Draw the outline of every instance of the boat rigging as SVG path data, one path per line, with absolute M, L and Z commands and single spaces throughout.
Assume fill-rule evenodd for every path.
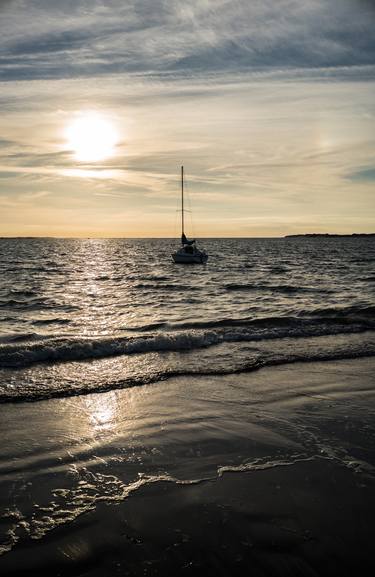
M 184 167 L 181 165 L 181 243 L 182 247 L 172 254 L 172 257 L 175 263 L 183 263 L 187 264 L 198 263 L 202 264 L 206 263 L 208 259 L 208 255 L 205 250 L 200 250 L 196 245 L 196 240 L 190 240 L 185 236 L 184 215 Z

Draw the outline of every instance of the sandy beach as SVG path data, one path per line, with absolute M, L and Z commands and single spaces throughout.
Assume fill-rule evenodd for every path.
M 2 575 L 88 575 L 255 575 L 264 576 L 311 575 L 357 575 L 371 569 L 373 561 L 372 527 L 375 510 L 374 473 L 375 460 L 374 391 L 374 358 L 333 362 L 299 363 L 222 377 L 181 377 L 142 387 L 38 402 L 1 405 L 1 505 L 6 514 L 2 516 L 0 570 Z

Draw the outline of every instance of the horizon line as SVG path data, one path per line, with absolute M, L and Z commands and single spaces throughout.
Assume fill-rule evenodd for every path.
M 41 235 L 36 236 L 30 235 L 1 235 L 0 240 L 7 239 L 68 239 L 81 240 L 88 239 L 92 240 L 99 239 L 112 239 L 117 240 L 121 239 L 138 240 L 179 240 L 179 237 L 160 236 L 156 237 L 132 236 L 75 236 Z M 271 236 L 201 236 L 197 237 L 198 240 L 203 239 L 213 240 L 226 239 L 269 239 L 273 238 L 277 239 L 281 239 L 289 237 L 318 236 L 347 237 L 354 236 L 375 236 L 375 232 L 371 232 L 367 233 L 363 232 L 337 233 L 320 232 L 318 233 L 290 233 L 285 235 Z

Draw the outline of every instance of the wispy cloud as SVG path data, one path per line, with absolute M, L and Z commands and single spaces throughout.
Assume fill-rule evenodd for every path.
M 371 167 L 363 168 L 356 170 L 350 174 L 348 175 L 348 179 L 354 182 L 375 182 L 375 167 L 373 166 Z
M 353 0 L 257 0 L 250 2 L 243 0 L 193 0 L 189 2 L 158 0 L 151 2 L 144 0 L 115 1 L 103 3 L 96 0 L 75 2 L 37 1 L 27 4 L 19 0 L 4 5 L 0 26 L 2 41 L 0 53 L 0 79 L 9 80 L 79 77 L 125 73 L 142 74 L 182 75 L 204 72 L 229 72 L 286 68 L 332 68 L 373 65 L 375 61 L 375 42 L 373 34 L 375 15 L 370 3 Z
M 303 227 L 363 230 L 373 229 L 375 209 L 373 194 L 375 43 L 375 12 L 373 2 L 362 0 L 179 0 L 66 0 L 0 1 L 0 111 L 0 172 L 1 234 L 36 231 L 40 234 L 106 234 L 137 236 L 144 234 L 171 235 L 179 187 L 178 166 L 187 164 L 187 190 L 196 209 L 197 234 L 283 234 Z M 64 129 L 78 111 L 94 109 L 107 115 L 121 136 L 115 157 L 93 163 L 78 163 L 65 143 Z

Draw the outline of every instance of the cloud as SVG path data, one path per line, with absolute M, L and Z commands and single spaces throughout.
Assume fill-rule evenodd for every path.
M 358 170 L 355 171 L 347 176 L 348 179 L 354 182 L 374 182 L 375 180 L 375 168 L 373 167 L 369 167 L 367 168 L 362 168 Z
M 2 47 L 0 51 L 0 80 L 11 80 L 98 76 L 125 73 L 171 77 L 171 73 L 177 76 L 202 73 L 258 71 L 270 69 L 309 69 L 371 66 L 375 61 L 374 14 L 370 3 L 347 0 L 332 0 L 328 3 L 323 0 L 215 0 L 193 0 L 189 2 L 157 0 L 151 2 L 143 0 L 120 2 L 81 1 L 77 2 L 35 1 L 27 7 L 27 26 L 24 3 L 16 0 L 5 11 L 1 21 Z
M 43 166 L 48 167 L 67 166 L 71 166 L 71 153 L 66 151 L 43 153 L 34 152 L 28 151 L 30 152 L 16 152 L 2 157 L 2 161 L 6 162 L 10 165 L 16 165 L 20 167 L 28 167 Z
M 244 222 L 241 233 L 285 233 L 309 222 L 317 230 L 328 222 L 368 231 L 373 221 L 373 184 L 375 44 L 373 33 L 375 13 L 370 2 L 349 0 L 176 0 L 98 1 L 14 0 L 0 7 L 1 130 L 0 137 L 0 195 L 2 199 L 2 226 L 8 234 L 40 227 L 41 234 L 64 230 L 76 234 L 124 234 L 133 235 L 154 234 L 170 236 L 179 194 L 179 165 L 186 165 L 187 183 L 199 229 L 206 235 L 239 234 L 238 222 Z M 99 163 L 78 163 L 66 148 L 64 129 L 78 112 L 93 109 L 109 117 L 122 137 L 116 156 Z
M 0 138 L 0 149 L 3 148 L 8 148 L 12 146 L 15 143 L 11 140 Z

